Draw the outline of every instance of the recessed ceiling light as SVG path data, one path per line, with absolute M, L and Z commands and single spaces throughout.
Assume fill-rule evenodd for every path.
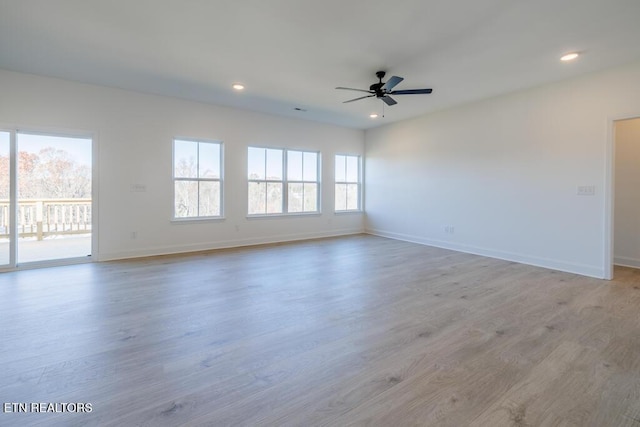
M 245 86 L 239 83 L 234 83 L 232 86 L 233 89 L 239 91 L 245 89 Z
M 373 113 L 368 116 L 373 119 L 374 119 L 378 117 L 378 115 L 379 114 Z
M 573 53 L 568 53 L 564 55 L 559 59 L 562 61 L 571 61 L 575 59 L 579 56 L 579 54 L 575 52 L 571 52 Z

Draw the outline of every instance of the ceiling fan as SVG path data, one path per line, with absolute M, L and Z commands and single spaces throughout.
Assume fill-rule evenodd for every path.
M 374 97 L 380 99 L 388 105 L 391 106 L 397 104 L 397 101 L 396 101 L 388 95 L 424 94 L 428 94 L 432 93 L 432 88 L 419 89 L 393 90 L 394 87 L 404 80 L 404 78 L 396 76 L 392 76 L 387 82 L 383 83 L 382 80 L 387 72 L 383 71 L 379 71 L 375 73 L 380 82 L 372 84 L 368 90 L 343 87 L 336 87 L 336 89 L 343 90 L 350 90 L 368 93 L 368 95 L 345 101 L 342 103 L 347 103 L 367 98 Z

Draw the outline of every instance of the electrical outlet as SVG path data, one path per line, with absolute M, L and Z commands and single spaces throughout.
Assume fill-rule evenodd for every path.
M 444 230 L 446 234 L 454 234 L 455 230 L 455 227 L 451 225 L 448 225 L 444 227 Z
M 133 240 L 137 239 L 137 235 L 138 235 L 137 231 L 132 231 L 130 235 L 130 238 Z
M 131 187 L 131 192 L 146 192 L 147 189 L 145 184 L 132 184 Z

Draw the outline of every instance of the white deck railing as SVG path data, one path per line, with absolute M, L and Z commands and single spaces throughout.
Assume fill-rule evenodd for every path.
M 19 237 L 36 237 L 38 241 L 48 236 L 57 235 L 85 234 L 91 232 L 91 199 L 23 199 L 18 202 L 17 225 Z M 10 209 L 9 200 L 0 200 L 0 237 L 9 237 Z

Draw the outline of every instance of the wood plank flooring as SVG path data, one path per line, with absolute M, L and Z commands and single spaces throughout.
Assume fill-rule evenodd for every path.
M 0 425 L 93 426 L 360 426 L 640 426 L 640 270 L 616 268 L 614 281 L 604 281 L 514 263 L 365 235 L 193 254 L 15 272 L 0 275 L 0 402 L 91 402 L 92 413 L 0 413 Z

